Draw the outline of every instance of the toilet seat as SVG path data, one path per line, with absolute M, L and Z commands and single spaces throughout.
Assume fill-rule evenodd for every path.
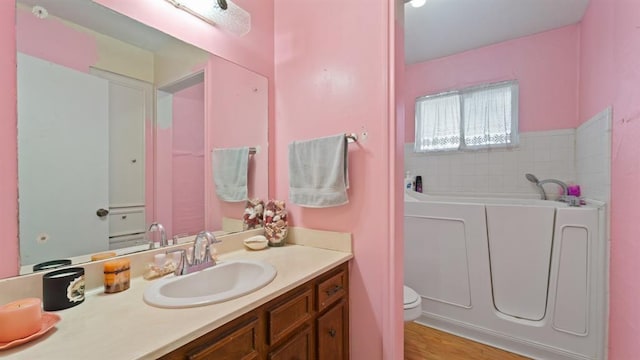
M 404 300 L 404 309 L 410 309 L 418 306 L 421 304 L 421 300 L 418 294 L 412 289 L 406 286 L 404 286 L 403 294 Z

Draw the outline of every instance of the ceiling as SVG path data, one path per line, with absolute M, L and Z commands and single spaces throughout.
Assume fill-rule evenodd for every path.
M 405 63 L 410 64 L 434 59 L 504 41 L 553 29 L 580 22 L 587 8 L 589 0 L 428 0 L 423 7 L 415 8 L 408 4 L 405 5 Z
M 28 7 L 36 6 L 41 6 L 45 8 L 49 15 L 55 16 L 72 22 L 95 31 L 126 42 L 138 47 L 154 52 L 159 50 L 171 43 L 177 41 L 172 37 L 99 5 L 90 0 L 17 0 L 18 3 Z

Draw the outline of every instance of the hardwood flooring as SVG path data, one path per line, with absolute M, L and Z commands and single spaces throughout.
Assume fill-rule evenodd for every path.
M 405 324 L 404 333 L 405 340 L 404 347 L 405 360 L 517 360 L 530 359 L 525 357 L 459 337 L 412 322 Z

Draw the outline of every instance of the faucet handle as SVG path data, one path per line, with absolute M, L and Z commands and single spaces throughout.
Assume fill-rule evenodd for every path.
M 177 276 L 187 274 L 189 265 L 186 254 L 186 250 L 184 249 L 176 249 L 168 251 L 167 250 L 166 254 L 170 254 L 172 253 L 179 252 L 180 254 L 180 260 L 179 264 L 176 264 L 176 269 L 173 273 Z
M 566 195 L 560 200 L 564 202 L 565 202 L 571 207 L 577 207 L 581 206 L 581 200 L 579 197 L 572 195 Z

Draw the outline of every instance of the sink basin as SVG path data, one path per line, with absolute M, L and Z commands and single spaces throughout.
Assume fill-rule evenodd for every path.
M 188 275 L 167 278 L 158 280 L 145 290 L 143 298 L 146 303 L 154 306 L 166 308 L 182 308 L 200 306 L 227 301 L 245 295 L 261 288 L 271 282 L 276 275 L 277 271 L 272 265 L 264 261 L 244 260 L 236 260 L 225 262 L 221 262 L 214 266 Z

